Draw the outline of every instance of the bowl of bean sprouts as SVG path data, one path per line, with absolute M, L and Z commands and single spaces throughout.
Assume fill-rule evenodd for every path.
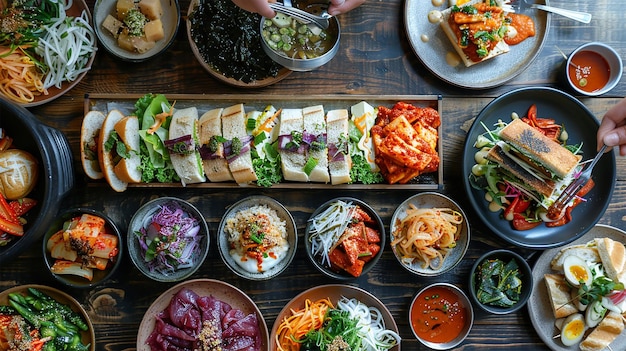
M 20 27 L 2 27 L 0 35 L 0 63 L 3 67 L 0 73 L 0 79 L 12 82 L 1 86 L 0 95 L 15 103 L 27 107 L 40 105 L 56 99 L 67 92 L 82 80 L 91 67 L 97 50 L 97 40 L 92 24 L 91 13 L 84 0 L 43 0 L 37 8 L 27 8 L 27 2 L 9 1 L 9 6 L 17 16 L 26 21 L 27 25 Z M 31 11 L 37 12 L 34 16 Z
M 356 279 L 367 274 L 376 264 L 382 255 L 386 240 L 384 225 L 380 217 L 373 208 L 363 201 L 352 197 L 340 197 L 330 200 L 318 207 L 308 220 L 305 232 L 305 246 L 308 258 L 318 270 L 329 277 L 340 280 L 347 280 Z

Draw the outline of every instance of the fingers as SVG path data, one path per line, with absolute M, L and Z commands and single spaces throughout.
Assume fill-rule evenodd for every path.
M 626 99 L 622 99 L 619 103 L 614 106 L 604 115 L 597 133 L 597 145 L 599 149 L 603 143 L 610 147 L 621 145 L 622 146 L 626 146 Z M 626 151 L 626 147 L 620 147 L 621 151 Z
M 365 0 L 331 0 L 330 7 L 329 5 L 328 13 L 334 16 L 340 14 L 345 13 L 363 4 Z

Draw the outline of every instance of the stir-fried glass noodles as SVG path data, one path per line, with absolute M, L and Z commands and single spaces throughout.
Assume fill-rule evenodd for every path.
M 402 261 L 410 264 L 421 260 L 423 268 L 430 267 L 435 270 L 441 268 L 446 257 L 450 250 L 454 248 L 459 235 L 459 225 L 464 221 L 461 213 L 449 208 L 418 209 L 411 203 L 406 212 L 406 217 L 397 224 L 396 229 L 393 233 L 394 238 L 391 244 Z
M 66 11 L 72 7 L 73 0 L 43 0 L 37 8 L 29 7 L 17 1 L 11 2 L 13 18 L 11 23 L 24 23 L 24 26 L 5 26 L 0 33 L 0 92 L 8 98 L 19 103 L 28 103 L 34 101 L 36 97 L 49 94 L 48 89 L 54 87 L 61 89 L 63 83 L 77 80 L 85 72 L 89 70 L 88 63 L 96 48 L 95 32 L 89 23 L 88 13 L 84 10 L 79 17 L 66 16 Z

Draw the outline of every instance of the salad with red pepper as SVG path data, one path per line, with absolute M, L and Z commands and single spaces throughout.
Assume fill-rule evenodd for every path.
M 532 190 L 500 167 L 496 162 L 490 161 L 485 157 L 500 139 L 498 132 L 508 124 L 500 119 L 493 127 L 484 126 L 486 132 L 479 135 L 474 145 L 478 150 L 475 155 L 476 164 L 472 168 L 472 172 L 469 176 L 471 186 L 485 191 L 485 198 L 489 203 L 489 209 L 494 212 L 502 210 L 502 218 L 511 222 L 512 227 L 516 230 L 528 230 L 536 227 L 544 223 L 548 227 L 556 227 L 569 223 L 572 218 L 571 210 L 584 201 L 584 196 L 595 186 L 591 179 L 578 193 L 572 204 L 568 207 L 564 216 L 556 221 L 547 218 L 547 210 L 561 192 L 557 190 L 549 197 Z M 537 107 L 533 104 L 529 108 L 526 114 L 522 118 L 514 111 L 511 115 L 512 119 L 520 118 L 526 123 L 561 145 L 576 155 L 581 154 L 582 144 L 568 144 L 568 135 L 563 125 L 557 124 L 555 120 L 548 118 L 538 118 L 537 113 Z M 563 179 L 561 188 L 565 188 L 572 179 Z M 577 169 L 572 176 L 573 178 L 581 171 Z

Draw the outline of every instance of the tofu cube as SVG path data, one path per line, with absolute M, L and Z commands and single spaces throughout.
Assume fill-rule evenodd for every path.
M 107 16 L 103 22 L 102 25 L 107 31 L 111 33 L 114 38 L 118 37 L 122 30 L 123 22 L 122 22 L 113 16 L 111 15 L 107 15 Z
M 135 5 L 134 0 L 117 0 L 116 7 L 116 15 L 118 20 L 123 21 L 126 17 L 128 13 L 128 11 L 135 8 Z
M 155 20 L 152 20 L 146 23 L 144 27 L 144 32 L 147 40 L 154 42 L 158 41 L 164 38 L 165 34 L 164 33 L 162 22 L 159 18 Z
M 153 20 L 160 19 L 163 14 L 163 10 L 161 4 L 161 0 L 141 0 L 138 4 L 139 9 L 148 19 Z

